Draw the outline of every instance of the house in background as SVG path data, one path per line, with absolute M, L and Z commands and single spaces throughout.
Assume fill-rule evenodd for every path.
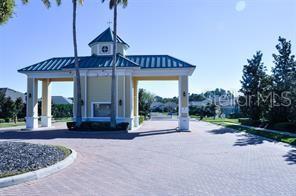
M 113 40 L 116 39 L 117 43 L 117 59 L 116 63 L 117 69 L 116 73 L 117 87 L 117 109 L 116 114 L 117 118 L 117 122 L 128 122 L 131 128 L 139 126 L 138 95 L 138 85 L 139 81 L 154 80 L 177 80 L 179 83 L 179 130 L 189 130 L 189 121 L 188 106 L 189 102 L 188 81 L 188 77 L 195 71 L 195 66 L 168 55 L 127 55 L 127 51 L 130 46 L 118 36 L 115 39 L 112 32 L 110 27 L 88 44 L 91 49 L 91 55 L 87 56 L 79 57 L 79 61 L 81 77 L 82 98 L 83 102 L 82 111 L 83 121 L 110 121 L 111 107 L 111 82 L 112 64 Z M 75 66 L 73 57 L 55 57 L 18 70 L 19 72 L 27 75 L 27 86 L 28 98 L 26 124 L 27 128 L 34 129 L 38 127 L 38 81 L 42 81 L 42 107 L 41 126 L 46 127 L 51 127 L 51 99 L 50 90 L 52 82 L 67 81 L 72 81 L 75 85 Z M 76 109 L 74 104 L 73 118 L 75 121 L 75 113 Z M 78 101 L 74 91 L 74 102 Z
M 200 108 L 204 107 L 210 104 L 214 104 L 220 107 L 221 111 L 221 113 L 228 117 L 232 114 L 237 113 L 239 113 L 239 109 L 237 100 L 238 98 L 239 97 L 223 96 L 218 96 L 216 95 L 201 101 L 190 101 L 189 105 L 193 107 Z
M 68 98 L 61 96 L 51 96 L 51 101 L 53 105 L 69 105 L 73 104 L 73 101 L 69 98 Z M 39 98 L 39 102 L 42 102 L 42 98 Z
M 11 99 L 11 100 L 15 101 L 19 98 L 21 98 L 24 103 L 26 102 L 26 95 L 24 93 L 8 88 L 0 88 L 0 93 L 2 93 L 6 96 L 4 97 L 8 97 L 6 98 L 10 97 Z

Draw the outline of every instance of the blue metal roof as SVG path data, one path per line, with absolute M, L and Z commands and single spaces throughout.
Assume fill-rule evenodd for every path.
M 128 67 L 139 67 L 143 69 L 150 68 L 156 69 L 159 68 L 186 68 L 195 67 L 195 66 L 173 57 L 166 55 L 135 55 L 123 56 L 118 54 L 116 66 L 121 68 Z M 60 71 L 64 69 L 70 69 L 74 68 L 74 57 L 61 57 L 57 58 L 52 58 L 18 70 L 19 72 L 42 71 Z M 112 67 L 112 56 L 96 56 L 94 55 L 92 56 L 79 57 L 79 64 L 80 68 L 85 69 L 105 68 Z
M 89 57 L 81 59 L 79 62 L 79 66 L 81 69 L 85 69 L 87 68 L 91 69 L 100 68 L 105 68 L 112 67 L 113 56 L 96 56 L 94 55 Z M 139 67 L 139 65 L 132 61 L 120 55 L 117 55 L 117 59 L 116 66 L 121 68 L 128 67 Z M 70 69 L 75 68 L 75 67 L 74 63 L 72 63 L 62 68 L 65 69 Z
M 64 67 L 70 64 L 74 63 L 74 58 L 72 57 L 61 57 L 59 58 L 53 58 L 46 60 L 18 70 L 19 72 L 36 71 L 58 71 L 62 69 Z M 84 57 L 80 57 L 79 59 L 83 58 Z
M 114 39 L 112 38 L 114 37 L 113 32 L 110 27 L 108 28 L 102 33 L 88 44 L 89 46 L 95 43 L 102 42 L 113 42 Z M 117 42 L 120 43 L 124 44 L 128 46 L 128 44 L 122 40 L 118 35 L 117 37 Z
M 168 55 L 128 55 L 127 58 L 140 65 L 141 68 L 185 68 L 196 67 L 193 65 L 188 63 L 173 57 Z

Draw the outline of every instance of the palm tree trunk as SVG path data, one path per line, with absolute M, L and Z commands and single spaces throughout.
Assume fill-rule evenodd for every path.
M 114 3 L 114 33 L 113 40 L 114 38 L 113 47 L 113 60 L 112 71 L 112 75 L 111 94 L 111 127 L 114 128 L 116 127 L 116 119 L 117 103 L 117 99 L 116 101 L 117 95 L 117 91 L 116 72 L 116 66 L 117 48 L 117 0 L 115 0 Z
M 76 16 L 77 4 L 77 0 L 72 0 L 73 4 L 73 38 L 74 52 L 75 70 L 75 75 L 76 83 L 75 81 L 76 95 L 75 93 L 76 98 L 76 102 L 73 103 L 76 104 L 76 126 L 79 127 L 81 123 L 82 119 L 81 110 L 81 102 L 82 104 L 81 97 L 81 87 L 80 74 L 79 67 L 78 54 L 77 47 L 76 28 Z

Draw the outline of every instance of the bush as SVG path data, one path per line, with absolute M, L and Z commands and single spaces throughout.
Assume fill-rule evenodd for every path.
M 269 127 L 271 129 L 282 131 L 292 132 L 295 133 L 296 131 L 296 125 L 295 123 L 287 122 L 283 122 L 281 123 L 277 123 Z
M 261 122 L 259 121 L 254 120 L 247 118 L 240 118 L 238 119 L 239 123 L 241 123 L 243 125 L 249 126 L 253 126 L 257 127 L 260 126 Z
M 9 118 L 5 118 L 5 123 L 10 123 L 11 120 Z
M 52 112 L 53 118 L 59 118 L 72 117 L 73 115 L 73 105 L 71 104 L 53 104 L 52 107 Z
M 0 119 L 0 123 L 5 123 L 5 119 Z
M 116 125 L 116 128 L 111 128 L 110 122 L 92 122 L 86 121 L 88 122 L 82 122 L 80 126 L 80 127 L 77 128 L 75 122 L 67 122 L 67 126 L 69 130 L 87 131 L 127 131 L 128 129 L 129 123 L 125 122 L 119 123 Z
M 142 124 L 144 122 L 145 118 L 144 116 L 140 116 L 139 119 L 139 124 Z
M 236 112 L 237 113 L 230 113 L 228 118 L 233 119 L 240 118 L 241 116 L 241 114 Z

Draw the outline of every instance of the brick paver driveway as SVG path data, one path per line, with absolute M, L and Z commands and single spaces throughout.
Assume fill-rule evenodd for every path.
M 226 129 L 203 122 L 191 122 L 192 131 L 185 133 L 176 132 L 174 128 L 178 125 L 176 121 L 151 121 L 145 123 L 143 127 L 136 131 L 127 134 L 121 133 L 75 133 L 62 130 L 40 131 L 28 133 L 18 133 L 12 132 L 0 133 L 0 138 L 11 140 L 64 145 L 74 149 L 78 152 L 78 157 L 74 164 L 60 172 L 40 180 L 0 189 L 0 195 L 140 195 L 253 195 L 296 195 L 296 151 L 290 146 L 265 140 L 256 136 L 234 133 L 230 129 Z

